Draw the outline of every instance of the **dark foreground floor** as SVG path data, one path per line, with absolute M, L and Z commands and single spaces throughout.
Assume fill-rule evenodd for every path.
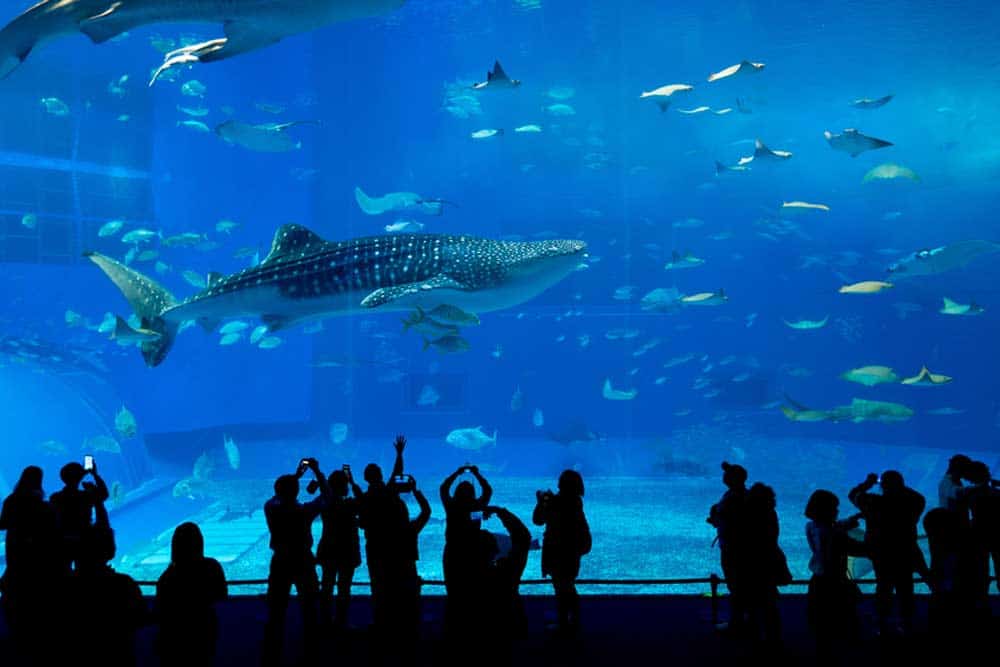
M 784 645 L 780 659 L 763 655 L 744 641 L 722 636 L 713 628 L 711 599 L 697 596 L 584 597 L 582 612 L 584 630 L 574 641 L 556 636 L 544 630 L 546 622 L 551 620 L 553 605 L 551 597 L 525 597 L 530 623 L 530 635 L 519 643 L 509 664 L 525 667 L 539 665 L 718 665 L 751 659 L 751 664 L 818 664 L 806 623 L 804 595 L 785 595 L 781 600 Z M 423 599 L 424 621 L 423 639 L 417 646 L 408 648 L 401 660 L 397 654 L 386 657 L 386 649 L 402 649 L 387 642 L 375 642 L 362 630 L 343 638 L 324 637 L 323 658 L 313 663 L 302 663 L 300 652 L 300 626 L 294 600 L 290 609 L 284 664 L 340 664 L 362 665 L 373 664 L 428 665 L 459 664 L 476 667 L 477 659 L 471 655 L 459 662 L 446 660 L 440 637 L 443 597 L 427 596 Z M 862 639 L 845 650 L 845 657 L 837 662 L 854 667 L 879 664 L 920 665 L 935 663 L 934 651 L 946 648 L 926 636 L 926 597 L 919 601 L 918 636 L 906 643 L 899 639 L 880 641 L 872 632 L 871 599 L 864 600 L 861 614 L 866 631 Z M 262 597 L 236 597 L 219 606 L 221 633 L 216 664 L 249 666 L 259 664 L 258 647 L 266 612 Z M 137 646 L 140 664 L 157 665 L 151 649 L 154 628 L 145 628 L 139 635 Z M 16 665 L 5 628 L 0 617 L 0 666 Z M 484 656 L 496 659 L 489 627 L 470 642 Z M 365 627 L 369 618 L 368 597 L 355 598 L 352 623 Z M 986 635 L 1000 638 L 1000 626 L 994 621 Z M 993 599 L 995 619 L 1000 611 L 1000 601 Z M 996 648 L 997 640 L 985 640 L 988 647 Z

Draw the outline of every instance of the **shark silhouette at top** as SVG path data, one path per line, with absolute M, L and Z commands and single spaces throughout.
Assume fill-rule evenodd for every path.
M 259 265 L 227 276 L 209 274 L 206 289 L 181 302 L 154 280 L 109 257 L 93 252 L 85 253 L 117 286 L 141 321 L 141 351 L 148 366 L 156 366 L 164 360 L 183 321 L 194 320 L 210 331 L 226 319 L 257 316 L 271 331 L 336 315 L 370 311 L 409 311 L 418 306 L 428 311 L 444 303 L 475 313 L 504 309 L 528 301 L 575 270 L 586 256 L 586 243 L 578 240 L 552 240 L 525 242 L 499 241 L 475 237 L 428 234 L 405 234 L 369 237 L 336 242 L 324 240 L 305 227 L 291 224 L 278 228 L 268 255 Z
M 221 23 L 226 36 L 180 48 L 166 54 L 164 62 L 152 77 L 151 84 L 166 70 L 181 65 L 222 60 L 275 43 L 286 37 L 337 22 L 380 15 L 398 9 L 406 0 L 42 0 L 17 17 L 0 31 L 0 78 L 10 75 L 38 44 L 62 35 L 81 32 L 97 43 L 102 43 L 138 27 L 161 22 L 206 23 Z

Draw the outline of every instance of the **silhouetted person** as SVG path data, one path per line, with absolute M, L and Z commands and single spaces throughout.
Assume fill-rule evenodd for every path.
M 990 559 L 992 559 L 994 569 L 1000 576 L 1000 490 L 993 487 L 989 467 L 983 462 L 975 461 L 968 466 L 965 477 L 971 485 L 967 491 L 966 500 L 971 513 L 971 546 L 974 556 L 974 570 L 980 595 L 980 604 L 985 607 L 989 589 Z
M 446 630 L 462 633 L 469 632 L 469 624 L 476 624 L 476 619 L 468 611 L 476 594 L 476 584 L 472 572 L 479 547 L 481 516 L 492 497 L 492 488 L 476 466 L 466 465 L 458 468 L 442 482 L 439 492 L 446 516 L 445 543 L 443 555 L 443 570 L 447 593 L 446 612 Z M 482 490 L 478 498 L 471 482 L 464 480 L 457 485 L 453 494 L 451 488 L 457 478 L 465 472 L 472 473 Z
M 352 583 L 355 570 L 361 563 L 358 515 L 363 492 L 353 479 L 348 465 L 341 470 L 333 471 L 328 480 L 331 492 L 330 501 L 321 514 L 323 528 L 317 551 L 317 560 L 322 569 L 321 590 L 321 619 L 324 623 L 330 620 L 330 604 L 336 587 L 335 627 L 342 629 L 348 628 L 348 622 Z M 349 489 L 354 497 L 347 497 Z
M 223 569 L 217 560 L 204 556 L 204 538 L 198 526 L 190 521 L 176 527 L 171 542 L 171 561 L 158 580 L 156 588 L 156 613 L 160 628 L 155 647 L 163 665 L 196 666 L 213 664 L 218 634 L 218 622 L 215 605 L 229 596 Z
M 533 513 L 533 524 L 545 527 L 542 550 L 542 575 L 551 577 L 557 604 L 558 622 L 556 628 L 562 631 L 575 632 L 579 627 L 579 597 L 576 587 L 582 556 L 590 552 L 592 543 L 591 535 L 583 507 L 584 485 L 581 475 L 573 470 L 565 470 L 559 477 L 557 494 L 549 490 L 536 492 L 536 506 Z
M 359 522 L 365 534 L 365 558 L 369 573 L 374 624 L 378 626 L 382 624 L 383 574 L 386 559 L 390 556 L 392 547 L 390 537 L 391 523 L 397 514 L 398 492 L 394 481 L 403 475 L 403 454 L 406 444 L 405 436 L 399 435 L 394 442 L 395 458 L 389 485 L 385 482 L 381 468 L 375 463 L 368 464 L 364 471 L 364 479 L 369 487 L 361 498 Z
M 96 465 L 88 472 L 80 463 L 72 462 L 63 466 L 60 471 L 60 476 L 64 484 L 64 488 L 52 494 L 50 500 L 55 513 L 60 542 L 60 553 L 61 567 L 67 572 L 78 562 L 79 546 L 83 533 L 92 523 L 92 518 L 95 507 L 109 498 L 109 494 L 106 484 L 97 472 Z M 81 483 L 88 474 L 92 476 L 93 482 Z
M 849 492 L 849 499 L 862 512 L 866 525 L 864 543 L 873 563 L 876 582 L 876 606 L 880 634 L 884 635 L 888 632 L 894 592 L 898 600 L 903 632 L 909 634 L 912 630 L 914 611 L 914 572 L 930 577 L 917 541 L 917 525 L 924 510 L 925 500 L 921 494 L 905 486 L 902 475 L 896 471 L 888 470 L 880 478 L 872 472 L 865 480 Z M 871 489 L 877 484 L 881 484 L 882 494 L 872 494 Z
M 938 493 L 939 507 L 954 511 L 964 520 L 968 520 L 968 509 L 964 496 L 967 490 L 963 485 L 962 480 L 972 462 L 970 458 L 960 453 L 950 457 L 947 469 L 938 487 Z
M 723 624 L 720 629 L 742 630 L 745 624 L 746 607 L 743 599 L 744 567 L 743 551 L 745 542 L 744 517 L 745 508 L 747 471 L 743 466 L 723 462 L 721 465 L 723 472 L 722 480 L 727 489 L 719 501 L 711 507 L 707 521 L 717 529 L 717 540 L 720 550 L 720 562 L 729 592 L 730 620 L 728 624 Z
M 102 501 L 93 506 L 96 516 L 95 522 L 83 528 L 77 546 L 76 569 L 67 581 L 64 593 L 67 601 L 63 609 L 68 637 L 67 643 L 62 647 L 71 657 L 75 657 L 79 647 L 87 646 L 87 652 L 97 664 L 110 667 L 136 665 L 135 636 L 138 629 L 147 622 L 148 611 L 139 586 L 130 576 L 116 572 L 109 564 L 116 554 L 116 542 Z
M 417 562 L 419 558 L 418 537 L 431 516 L 431 507 L 425 496 L 418 488 L 413 476 L 408 476 L 407 481 L 400 480 L 395 483 L 399 493 L 411 493 L 418 504 L 419 512 L 415 518 L 410 519 L 407 505 L 397 494 L 394 499 L 393 508 L 387 524 L 390 548 L 384 558 L 382 574 L 384 578 L 383 590 L 385 605 L 385 628 L 394 642 L 399 642 L 395 648 L 406 647 L 409 651 L 419 637 L 420 615 L 420 593 L 421 581 L 417 571 Z
M 929 610 L 929 625 L 934 638 L 933 644 L 939 646 L 962 644 L 971 633 L 975 624 L 974 610 L 977 598 L 981 593 L 980 574 L 976 572 L 978 561 L 972 541 L 972 530 L 968 522 L 961 519 L 958 513 L 942 506 L 928 511 L 922 522 L 927 536 L 930 555 L 931 591 Z
M 510 538 L 510 549 L 501 555 L 496 537 L 493 533 L 483 530 L 479 531 L 480 551 L 478 558 L 484 564 L 479 575 L 481 595 L 475 616 L 489 633 L 491 650 L 496 652 L 496 664 L 509 663 L 513 643 L 527 634 L 527 619 L 519 590 L 519 586 L 527 561 L 531 540 L 530 532 L 523 522 L 505 508 L 489 506 L 483 509 L 484 520 L 496 515 Z M 479 637 L 475 634 L 475 641 L 480 641 Z
M 850 577 L 848 571 L 848 556 L 867 556 L 864 544 L 848 534 L 858 526 L 859 514 L 838 521 L 839 499 L 831 491 L 821 489 L 813 492 L 804 510 L 808 520 L 805 531 L 811 554 L 809 564 L 811 575 L 807 597 L 807 615 L 817 643 L 817 656 L 821 661 L 832 662 L 843 645 L 856 638 L 858 630 L 857 607 L 861 594 L 857 585 Z
M 753 630 L 753 638 L 762 640 L 765 646 L 772 650 L 777 648 L 780 643 L 780 617 L 778 609 L 778 586 L 786 585 L 792 581 L 786 558 L 779 545 L 779 521 L 776 509 L 776 495 L 771 487 L 758 482 L 752 485 L 746 494 L 744 512 L 745 547 L 742 556 L 744 560 L 743 568 L 746 575 L 744 600 Z
M 48 607 L 56 584 L 57 566 L 55 519 L 53 510 L 45 498 L 42 486 L 43 472 L 38 466 L 28 466 L 23 471 L 11 494 L 4 500 L 0 514 L 0 530 L 6 531 L 5 542 L 6 570 L 0 578 L 0 593 L 6 621 L 18 652 L 28 659 L 36 660 L 43 665 L 46 661 L 51 640 L 45 638 Z
M 319 586 L 312 549 L 311 524 L 329 502 L 330 489 L 316 459 L 303 459 L 294 475 L 281 475 L 274 484 L 275 495 L 264 504 L 265 516 L 270 533 L 270 545 L 272 552 L 267 592 L 268 619 L 265 629 L 263 659 L 265 664 L 274 664 L 280 661 L 285 619 L 291 588 L 294 584 L 301 605 L 304 641 L 307 659 L 315 653 L 318 590 Z M 298 503 L 299 480 L 307 469 L 312 469 L 320 493 L 318 497 L 306 503 Z

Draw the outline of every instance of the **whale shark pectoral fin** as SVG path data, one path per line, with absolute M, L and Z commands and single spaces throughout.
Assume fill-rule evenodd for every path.
M 408 296 L 439 289 L 451 289 L 465 291 L 469 290 L 466 286 L 445 275 L 439 275 L 424 281 L 389 287 L 378 288 L 364 298 L 360 305 L 365 308 L 376 308 Z
M 87 36 L 96 44 L 100 44 L 142 24 L 142 19 L 138 20 L 134 17 L 123 17 L 117 10 L 124 4 L 120 0 L 109 5 L 107 9 L 81 21 L 79 25 L 80 31 Z

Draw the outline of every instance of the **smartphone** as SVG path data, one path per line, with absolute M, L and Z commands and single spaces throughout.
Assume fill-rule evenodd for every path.
M 92 471 L 94 468 L 94 457 L 91 455 L 85 455 L 84 457 L 83 464 L 84 470 L 88 472 Z
M 348 464 L 344 464 L 342 467 L 343 472 L 348 473 L 350 472 L 350 465 Z
M 483 512 L 470 512 L 470 521 L 480 522 L 483 520 Z
M 407 475 L 400 475 L 393 478 L 393 482 L 400 485 L 406 485 L 410 483 L 410 477 Z
M 310 460 L 308 458 L 304 458 L 300 460 L 300 464 L 299 464 L 301 467 L 308 468 L 310 464 Z

